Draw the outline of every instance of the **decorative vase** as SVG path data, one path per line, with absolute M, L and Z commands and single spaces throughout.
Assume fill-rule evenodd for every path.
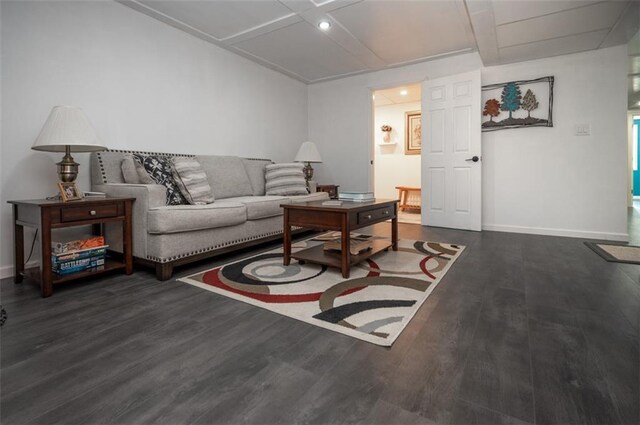
M 390 141 L 390 131 L 383 131 L 383 140 L 385 143 L 389 143 Z

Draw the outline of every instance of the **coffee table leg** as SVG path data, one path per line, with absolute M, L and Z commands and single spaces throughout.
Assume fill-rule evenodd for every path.
M 393 218 L 391 222 L 392 230 L 392 247 L 393 251 L 397 251 L 398 249 L 398 217 L 397 219 L 398 211 L 398 204 L 396 203 L 395 205 L 396 213 Z
M 283 232 L 283 265 L 290 265 L 291 253 L 291 229 L 289 223 L 289 212 L 285 207 L 283 217 L 284 215 Z
M 350 236 L 349 215 L 344 213 L 342 217 L 341 230 L 341 244 L 342 242 L 341 251 L 341 266 L 342 276 L 345 278 L 349 278 L 350 274 Z

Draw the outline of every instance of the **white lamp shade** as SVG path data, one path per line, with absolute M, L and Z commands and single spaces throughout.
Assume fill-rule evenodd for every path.
M 41 151 L 58 152 L 64 152 L 66 147 L 69 146 L 72 152 L 88 152 L 104 150 L 106 148 L 98 137 L 90 123 L 81 108 L 69 106 L 55 106 L 50 113 L 40 133 L 34 143 L 32 149 Z
M 300 147 L 294 160 L 296 162 L 300 162 L 321 163 L 322 159 L 316 146 L 313 142 L 306 141 Z

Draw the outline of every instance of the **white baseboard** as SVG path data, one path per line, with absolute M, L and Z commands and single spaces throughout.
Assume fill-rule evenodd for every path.
M 528 234 L 553 236 L 570 237 L 588 239 L 606 240 L 628 242 L 630 236 L 626 233 L 614 233 L 587 231 L 572 230 L 566 229 L 542 228 L 519 226 L 488 224 L 482 224 L 482 230 L 505 232 Z
M 0 269 L 0 279 L 10 278 L 14 276 L 14 267 L 15 266 L 12 265 L 8 266 L 1 266 Z M 27 269 L 39 266 L 39 262 L 35 261 L 30 261 L 30 262 L 26 264 L 25 268 Z

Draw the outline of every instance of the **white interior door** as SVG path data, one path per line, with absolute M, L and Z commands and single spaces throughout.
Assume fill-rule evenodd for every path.
M 481 231 L 481 89 L 480 70 L 426 81 L 422 83 L 422 218 L 422 225 Z

